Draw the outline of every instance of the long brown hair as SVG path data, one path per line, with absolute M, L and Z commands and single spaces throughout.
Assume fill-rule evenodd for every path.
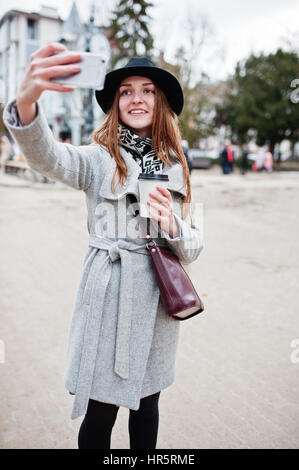
M 180 163 L 182 166 L 184 181 L 183 187 L 187 185 L 186 196 L 182 198 L 184 210 L 187 207 L 186 217 L 189 211 L 191 198 L 191 190 L 190 175 L 186 159 L 181 146 L 181 136 L 177 117 L 170 107 L 164 94 L 157 85 L 155 88 L 155 104 L 152 128 L 152 142 L 153 148 L 158 158 L 168 165 L 172 165 L 169 158 Z M 105 120 L 101 126 L 93 131 L 92 135 L 93 141 L 107 149 L 116 162 L 116 166 L 112 181 L 111 190 L 115 194 L 115 178 L 117 172 L 119 185 L 123 185 L 127 177 L 128 169 L 120 153 L 119 147 L 118 126 L 120 122 L 118 102 L 120 94 L 118 89 L 111 108 L 109 111 Z

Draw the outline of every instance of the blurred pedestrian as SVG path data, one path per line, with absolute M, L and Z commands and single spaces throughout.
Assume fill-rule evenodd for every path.
M 264 155 L 264 160 L 263 165 L 264 169 L 268 172 L 272 172 L 273 168 L 273 156 L 268 147 Z
M 234 155 L 231 144 L 230 142 L 226 142 L 225 146 L 220 155 L 221 165 L 223 174 L 228 174 L 232 172 L 233 172 Z
M 261 171 L 265 168 L 264 167 L 265 151 L 263 147 L 261 147 L 258 151 L 256 155 L 255 163 L 254 168 L 257 171 Z
M 227 158 L 227 154 L 226 147 L 224 147 L 220 154 L 220 161 L 223 174 L 228 174 L 229 172 L 229 168 Z
M 153 266 L 146 245 L 147 222 L 153 221 L 161 233 L 160 238 L 152 238 L 157 243 L 167 245 L 185 265 L 196 260 L 202 248 L 199 229 L 195 224 L 191 209 L 188 221 L 183 211 L 191 200 L 190 176 L 182 149 L 177 117 L 183 109 L 183 91 L 177 79 L 166 70 L 156 67 L 148 58 L 132 58 L 127 65 L 106 75 L 104 89 L 96 92 L 96 100 L 107 116 L 101 126 L 93 132 L 93 141 L 91 145 L 77 146 L 56 141 L 48 126 L 39 98 L 44 90 L 69 91 L 74 89 L 52 82 L 50 77 L 79 71 L 80 54 L 68 51 L 62 44 L 47 44 L 34 53 L 15 99 L 7 104 L 4 111 L 4 122 L 18 142 L 30 166 L 45 175 L 85 192 L 88 210 L 89 245 L 85 258 L 71 324 L 65 382 L 66 389 L 75 396 L 72 419 L 85 415 L 79 431 L 78 444 L 80 449 L 109 449 L 112 430 L 120 405 L 129 409 L 130 449 L 155 449 L 157 437 L 159 416 L 158 403 L 161 390 L 171 385 L 174 380 L 175 361 L 180 323 L 168 316 L 162 304 Z M 151 218 L 143 219 L 128 203 L 128 196 L 139 198 L 138 177 L 140 173 L 168 174 L 168 189 L 157 185 L 147 202 Z M 134 237 L 130 231 L 132 226 L 140 228 Z M 61 50 L 66 54 L 53 54 Z
M 231 144 L 232 143 L 228 144 L 226 148 L 227 154 L 227 159 L 229 168 L 229 172 L 232 173 L 233 173 L 234 169 L 234 152 Z
M 5 167 L 6 162 L 10 159 L 12 147 L 10 142 L 7 136 L 3 135 L 0 139 L 0 171 L 3 175 L 4 174 L 6 170 L 6 165 Z
M 248 169 L 248 156 L 249 152 L 248 145 L 246 142 L 242 147 L 241 164 L 241 174 L 243 175 L 247 173 Z
M 258 171 L 262 171 L 264 169 L 265 151 L 264 147 L 261 147 L 258 152 L 257 155 L 256 163 Z

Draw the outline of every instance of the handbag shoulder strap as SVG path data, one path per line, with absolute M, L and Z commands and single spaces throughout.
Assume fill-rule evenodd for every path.
M 152 238 L 150 234 L 150 218 L 147 218 L 147 230 L 146 241 L 147 239 L 146 246 L 149 251 L 151 247 L 157 246 L 154 240 L 152 240 Z
M 147 225 L 147 239 L 148 239 L 150 238 L 151 240 L 150 233 L 150 218 L 148 218 L 146 219 Z
M 147 229 L 146 236 L 147 244 L 152 242 L 152 238 L 150 234 L 150 218 L 147 218 L 146 221 L 147 225 Z M 148 249 L 148 244 L 147 247 Z

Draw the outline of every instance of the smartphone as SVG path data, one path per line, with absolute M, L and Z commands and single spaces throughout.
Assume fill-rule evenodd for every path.
M 90 88 L 98 90 L 102 90 L 104 86 L 107 64 L 107 59 L 100 55 L 91 53 L 83 52 L 78 51 L 81 57 L 81 61 L 77 63 L 73 63 L 73 65 L 77 65 L 81 68 L 80 72 L 73 74 L 66 74 L 59 76 L 51 78 L 51 81 L 67 86 L 81 88 Z M 58 52 L 58 54 L 63 54 L 66 52 Z

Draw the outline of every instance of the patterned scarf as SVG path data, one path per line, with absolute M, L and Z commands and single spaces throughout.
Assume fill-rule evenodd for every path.
M 131 132 L 129 129 L 119 125 L 118 128 L 118 132 L 120 145 L 130 152 L 135 161 L 139 164 L 142 173 L 161 173 L 164 167 L 164 163 L 158 158 L 153 149 L 152 144 L 152 139 L 145 137 L 141 137 Z

